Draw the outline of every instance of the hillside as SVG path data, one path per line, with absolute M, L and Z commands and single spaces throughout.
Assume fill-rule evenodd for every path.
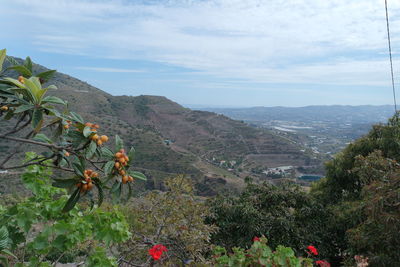
M 135 147 L 137 151 L 136 166 L 150 177 L 144 188 L 161 188 L 161 182 L 165 177 L 180 173 L 189 174 L 195 182 L 199 193 L 206 195 L 214 194 L 222 189 L 234 190 L 242 186 L 244 176 L 258 176 L 251 170 L 287 165 L 303 166 L 321 164 L 317 159 L 312 159 L 313 155 L 302 152 L 300 147 L 268 131 L 251 127 L 246 124 L 212 112 L 190 110 L 164 97 L 158 96 L 113 96 L 101 90 L 70 76 L 58 72 L 50 83 L 54 84 L 59 88 L 53 94 L 69 101 L 70 108 L 83 116 L 86 120 L 100 124 L 102 131 L 111 136 L 118 134 L 124 139 L 126 143 Z M 12 144 L 2 144 L 0 159 L 12 151 Z M 35 69 L 42 71 L 46 69 L 36 64 Z

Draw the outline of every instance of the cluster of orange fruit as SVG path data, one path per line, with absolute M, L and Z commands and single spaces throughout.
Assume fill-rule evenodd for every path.
M 88 122 L 84 124 L 86 125 L 84 126 L 90 127 L 92 132 L 95 132 L 95 134 L 91 136 L 91 140 L 95 141 L 99 147 L 100 146 L 109 140 L 108 136 L 104 135 L 99 136 L 96 132 L 97 132 L 97 128 L 98 129 L 101 127 L 97 124 L 93 124 Z
M 120 149 L 116 154 L 115 152 L 115 162 L 114 166 L 115 168 L 122 177 L 122 183 L 125 184 L 128 182 L 133 182 L 133 177 L 126 174 L 126 171 L 122 168 L 127 165 L 129 161 L 129 157 L 125 154 L 125 150 L 124 149 Z
M 3 111 L 7 111 L 9 109 L 8 106 L 5 105 L 5 106 L 0 107 L 0 110 Z
M 88 191 L 90 191 L 93 187 L 92 177 L 93 178 L 94 178 L 98 177 L 98 173 L 93 171 L 93 170 L 88 169 L 84 171 L 84 176 L 85 180 L 75 185 L 79 188 L 82 193 Z

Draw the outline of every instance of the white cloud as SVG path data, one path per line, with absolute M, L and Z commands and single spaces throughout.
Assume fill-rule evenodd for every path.
M 145 72 L 144 70 L 134 69 L 128 69 L 116 68 L 98 67 L 92 67 L 78 66 L 80 67 L 76 67 L 76 69 L 92 71 L 99 72 L 119 73 L 141 73 Z
M 136 1 L 20 0 L 11 1 L 1 0 L 3 21 L 18 15 L 19 19 L 23 25 L 32 25 L 26 32 L 38 48 L 47 51 L 85 55 L 96 57 L 150 60 L 192 69 L 219 77 L 230 78 L 240 78 L 254 82 L 289 83 L 346 84 L 387 85 L 388 73 L 386 59 L 386 29 L 384 7 L 384 2 L 375 0 L 352 1 L 344 0 L 264 0 L 152 1 L 148 4 L 144 1 Z M 400 1 L 390 1 L 389 5 L 394 51 L 400 51 Z M 111 69 L 100 67 L 96 71 L 111 71 Z

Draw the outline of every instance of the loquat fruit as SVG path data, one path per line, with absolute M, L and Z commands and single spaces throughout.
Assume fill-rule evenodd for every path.
M 104 143 L 100 140 L 97 140 L 97 145 L 100 146 Z
M 18 79 L 19 82 L 23 84 L 24 84 L 25 80 L 23 79 L 26 79 L 22 76 L 19 76 Z
M 100 138 L 102 142 L 107 142 L 109 138 L 107 137 L 109 136 L 104 135 L 103 134 Z
M 9 109 L 8 106 L 2 106 L 0 109 L 0 110 L 5 111 L 7 111 Z
M 129 177 L 125 175 L 125 176 L 122 177 L 122 183 L 125 184 L 128 182 L 129 178 Z

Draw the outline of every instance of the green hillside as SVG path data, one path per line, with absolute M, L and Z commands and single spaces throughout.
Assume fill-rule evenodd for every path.
M 242 122 L 233 120 L 215 113 L 202 111 L 194 111 L 183 107 L 167 98 L 159 96 L 113 96 L 82 81 L 62 73 L 57 73 L 50 82 L 59 88 L 51 93 L 69 101 L 70 108 L 83 116 L 86 120 L 101 125 L 101 131 L 110 136 L 118 133 L 129 145 L 133 145 L 137 149 L 136 166 L 150 177 L 146 185 L 141 187 L 149 189 L 162 187 L 162 180 L 166 177 L 183 173 L 189 175 L 196 181 L 198 193 L 204 195 L 211 195 L 223 189 L 235 190 L 243 186 L 243 178 L 247 176 L 257 176 L 251 170 L 255 168 L 261 169 L 271 167 L 289 165 L 301 166 L 321 164 L 317 159 L 312 159 L 313 155 L 301 152 L 301 148 L 284 139 L 264 130 L 253 128 Z M 0 146 L 0 159 L 12 152 L 13 144 L 2 142 Z M 39 65 L 33 67 L 39 72 L 47 69 Z M 231 162 L 228 166 L 220 162 Z M 3 123 L 2 128 L 8 126 Z

